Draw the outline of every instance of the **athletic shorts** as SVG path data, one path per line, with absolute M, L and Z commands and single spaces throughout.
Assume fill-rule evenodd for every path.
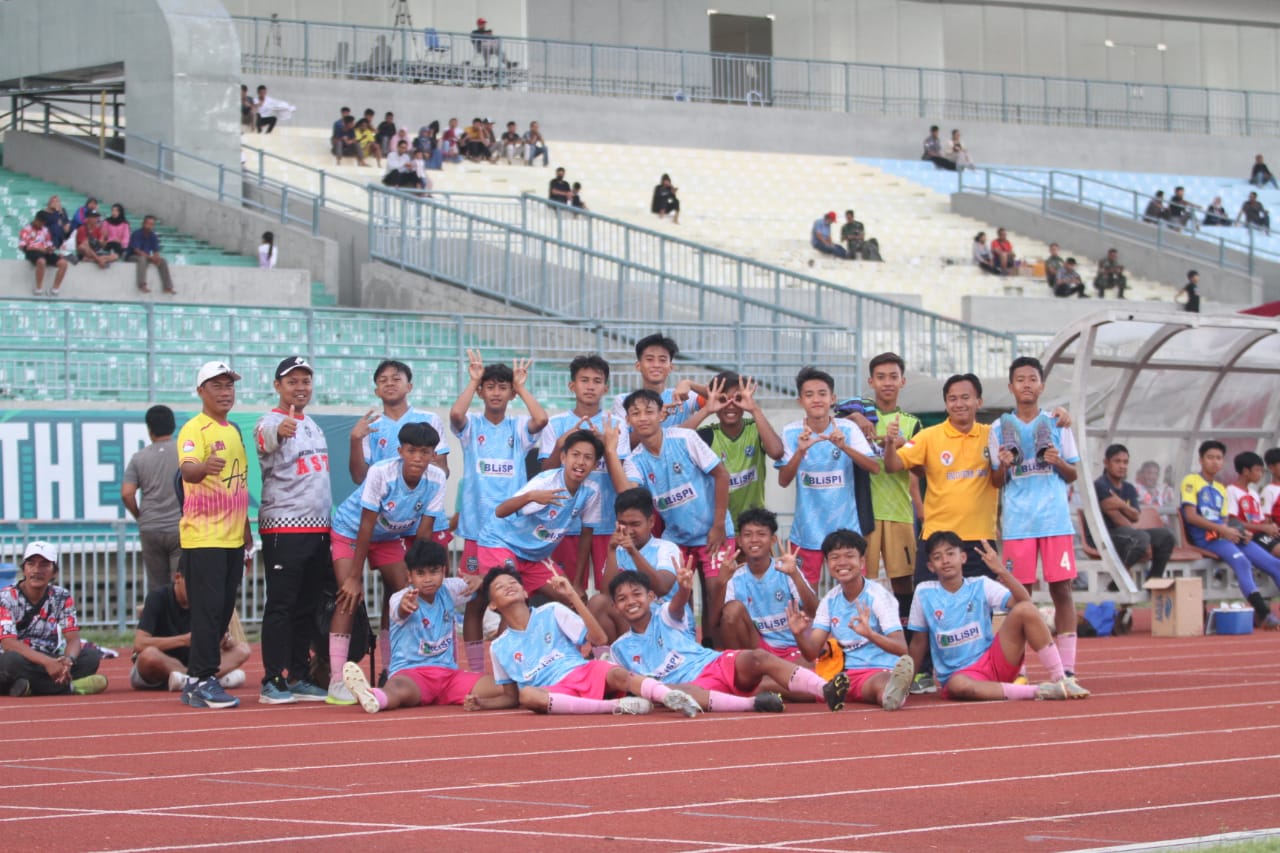
M 370 542 L 368 550 L 368 561 L 375 569 L 405 561 L 405 549 L 403 540 L 395 539 L 390 541 Z M 331 541 L 330 546 L 331 557 L 334 562 L 340 559 L 354 559 L 356 542 L 331 530 L 330 537 Z
M 532 594 L 546 584 L 553 575 L 552 571 L 540 561 L 524 560 L 508 549 L 481 546 L 477 546 L 477 557 L 480 574 L 487 574 L 494 569 L 510 562 L 520 575 L 523 586 L 527 593 Z
M 1251 541 L 1257 544 L 1269 553 L 1274 549 L 1277 544 L 1280 544 L 1280 538 L 1274 537 L 1268 534 L 1260 533 L 1255 533 L 1252 538 Z
M 1075 579 L 1077 574 L 1074 555 L 1073 537 L 1069 535 L 1058 536 L 1022 539 L 1005 539 L 1002 544 L 1005 560 L 1013 562 L 1012 573 L 1017 580 L 1024 585 L 1034 584 L 1037 579 L 1037 554 L 1043 569 L 1043 577 L 1048 583 Z
M 875 530 L 866 536 L 867 547 L 864 573 L 867 577 L 874 578 L 879 577 L 882 557 L 886 573 L 889 578 L 909 577 L 913 575 L 916 558 L 917 541 L 913 524 L 901 522 L 877 520 Z
M 802 652 L 796 647 L 774 647 L 763 639 L 759 639 L 759 648 L 785 661 L 799 665 L 803 665 L 804 658 Z
M 476 575 L 480 573 L 479 560 L 479 547 L 477 541 L 470 539 L 463 539 L 462 558 L 459 567 L 460 574 Z
M 736 662 L 737 650 L 731 650 L 720 654 L 700 672 L 698 676 L 692 683 L 696 686 L 709 690 L 717 691 L 737 696 L 746 696 L 753 695 L 754 691 L 746 691 L 739 688 L 736 682 Z
M 715 553 L 705 545 L 695 546 L 679 545 L 682 561 L 688 561 L 692 556 L 694 571 L 701 571 L 704 579 L 718 577 L 721 559 L 726 555 L 732 554 L 736 548 L 736 540 L 732 537 L 728 537 Z
M 797 564 L 802 574 L 814 590 L 818 588 L 822 573 L 825 558 L 821 550 L 804 549 L 800 548 L 796 554 Z
M 392 674 L 392 678 L 401 677 L 409 679 L 417 685 L 421 696 L 420 705 L 460 705 L 481 678 L 481 674 L 443 667 L 423 666 L 398 671 Z
M 167 680 L 158 682 L 150 682 L 142 678 L 135 663 L 132 667 L 130 672 L 129 681 L 132 688 L 138 690 L 166 690 L 168 685 Z
M 433 531 L 428 539 L 441 545 L 447 549 L 453 538 L 453 533 L 447 530 Z M 416 541 L 416 536 L 401 537 L 406 554 Z
M 984 654 L 972 664 L 951 674 L 948 680 L 956 675 L 963 675 L 975 680 L 999 683 L 1012 683 L 1018 676 L 1023 656 L 1012 662 L 1007 661 L 998 635 Z M 943 699 L 949 698 L 944 682 L 941 693 Z
M 612 698 L 606 684 L 608 671 L 617 664 L 601 660 L 593 660 L 576 667 L 563 679 L 555 684 L 545 688 L 549 693 L 575 696 L 580 698 L 601 699 Z
M 34 266 L 41 258 L 51 265 L 55 265 L 59 258 L 56 252 L 30 249 L 26 249 L 24 253 L 25 258 Z
M 849 669 L 844 672 L 849 680 L 849 689 L 845 697 L 852 701 L 864 701 L 863 692 L 867 682 L 872 678 L 879 674 L 888 672 L 890 670 L 870 668 L 871 669 Z
M 587 579 L 594 580 L 596 591 L 607 592 L 603 583 L 603 571 L 608 552 L 609 535 L 593 535 L 589 563 L 590 573 Z M 572 572 L 577 560 L 577 552 L 580 536 L 565 536 L 552 554 L 552 559 L 565 568 L 567 572 Z

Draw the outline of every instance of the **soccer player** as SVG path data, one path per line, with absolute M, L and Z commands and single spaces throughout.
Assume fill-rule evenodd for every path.
M 446 474 L 433 464 L 440 435 L 426 422 L 408 422 L 399 428 L 397 456 L 372 465 L 365 480 L 338 508 L 332 519 L 331 546 L 335 578 L 338 586 L 329 637 L 331 680 L 325 702 L 348 706 L 356 701 L 342 681 L 342 663 L 347 660 L 355 611 L 363 599 L 363 573 L 366 560 L 381 574 L 383 583 L 382 625 L 389 626 L 389 597 L 406 585 L 405 538 L 424 539 L 448 530 L 448 521 L 444 508 Z M 389 633 L 382 643 L 384 668 L 390 666 Z
M 1280 628 L 1280 624 L 1271 612 L 1270 605 L 1255 583 L 1253 573 L 1255 567 L 1267 573 L 1280 585 L 1280 561 L 1253 541 L 1249 532 L 1227 524 L 1227 490 L 1215 480 L 1225 462 L 1225 445 L 1215 440 L 1206 440 L 1199 445 L 1200 472 L 1187 475 L 1181 485 L 1182 512 L 1188 539 L 1196 547 L 1212 552 L 1229 565 L 1236 576 L 1241 592 L 1255 609 L 1255 625 L 1269 629 Z
M 847 679 L 847 699 L 878 705 L 889 711 L 900 709 L 907 697 L 914 674 L 914 665 L 908 653 L 894 596 L 878 583 L 868 582 L 864 576 L 866 543 L 862 536 L 850 530 L 835 530 L 824 539 L 822 549 L 829 572 L 837 584 L 820 601 L 812 620 L 792 603 L 787 606 L 789 626 L 805 658 L 816 660 L 827 645 L 828 636 L 839 644 L 842 657 L 842 671 Z
M 382 401 L 382 413 L 373 408 L 357 421 L 350 434 L 349 469 L 353 482 L 358 485 L 363 483 L 370 467 L 378 462 L 395 458 L 400 427 L 410 423 L 428 423 L 439 436 L 443 436 L 443 425 L 439 417 L 433 413 L 411 407 L 407 398 L 413 388 L 411 368 L 403 362 L 388 359 L 378 364 L 374 374 L 375 395 Z M 443 443 L 437 448 L 434 464 L 448 476 L 448 445 Z
M 238 706 L 239 700 L 226 692 L 216 677 L 221 661 L 220 644 L 229 626 L 241 577 L 252 564 L 254 545 L 248 518 L 249 491 L 247 457 L 239 429 L 227 419 L 236 397 L 235 383 L 242 377 L 223 362 L 213 361 L 203 364 L 195 380 L 203 411 L 183 425 L 178 436 L 180 470 L 184 494 L 180 533 L 191 615 L 191 636 L 187 683 L 179 699 L 190 707 L 221 709 Z
M 753 377 L 740 377 L 734 372 L 722 372 L 712 379 L 702 407 L 687 420 L 684 427 L 696 430 L 705 443 L 719 456 L 729 473 L 729 510 L 731 518 L 737 518 L 748 509 L 764 507 L 766 467 L 766 457 L 775 460 L 782 459 L 784 451 L 781 439 L 771 425 L 754 397 L 757 386 Z M 704 420 L 715 415 L 719 421 L 712 426 L 698 427 Z M 743 417 L 749 412 L 751 419 Z
M 663 407 L 663 427 L 690 427 L 687 422 L 699 410 L 698 400 L 694 395 L 708 396 L 709 389 L 705 386 L 686 379 L 679 381 L 674 389 L 666 387 L 680 349 L 674 340 L 659 333 L 654 333 L 641 339 L 634 345 L 637 359 L 635 367 L 642 380 L 642 388 L 653 392 L 661 396 Z M 624 392 L 615 396 L 611 413 L 617 422 L 625 422 L 627 413 L 625 403 L 628 394 Z
M 358 663 L 348 661 L 343 668 L 343 683 L 367 713 L 423 705 L 461 705 L 467 710 L 512 708 L 516 705 L 516 691 L 512 685 L 501 687 L 481 671 L 465 672 L 458 669 L 455 657 L 455 615 L 457 605 L 473 596 L 482 582 L 476 573 L 463 578 L 447 578 L 448 556 L 445 546 L 430 540 L 417 540 L 406 555 L 408 585 L 392 597 L 390 639 L 392 650 L 391 674 L 384 688 L 371 688 Z
M 284 358 L 276 368 L 274 386 L 279 398 L 277 406 L 260 418 L 255 427 L 254 436 L 262 477 L 259 531 L 262 539 L 266 581 L 266 599 L 262 619 L 262 652 L 264 671 L 259 697 L 260 704 L 286 704 L 302 701 L 324 701 L 328 691 L 310 681 L 308 667 L 312 627 L 324 584 L 332 570 L 330 533 L 332 501 L 327 443 L 323 430 L 303 413 L 313 396 L 313 369 L 302 355 Z
M 1261 489 L 1261 506 L 1263 513 L 1273 521 L 1280 525 L 1280 448 L 1271 448 L 1265 451 L 1263 458 L 1272 481 Z
M 1264 475 L 1264 459 L 1254 452 L 1243 452 L 1234 457 L 1233 464 L 1238 476 L 1236 482 L 1227 487 L 1228 501 L 1228 514 L 1238 525 L 1251 534 L 1251 540 L 1274 557 L 1280 549 L 1280 530 L 1275 521 L 1267 516 L 1263 511 L 1258 489 Z
M 909 618 L 910 654 L 917 667 L 929 649 L 944 699 L 956 700 L 1058 700 L 1086 698 L 1090 693 L 1073 680 L 1066 679 L 1060 657 L 1048 628 L 1025 589 L 1001 563 L 999 554 L 986 541 L 979 543 L 979 552 L 995 580 L 988 577 L 964 577 L 967 543 L 952 531 L 938 531 L 930 535 L 922 550 L 935 579 L 917 584 Z M 1014 684 L 1027 645 L 1032 648 L 1049 671 L 1050 681 L 1038 685 Z M 992 611 L 1007 608 L 1007 614 L 998 632 L 993 631 Z
M 605 450 L 608 467 L 616 489 L 622 492 L 636 484 L 647 487 L 653 494 L 657 511 L 664 524 L 663 536 L 680 547 L 684 560 L 693 555 L 695 568 L 702 573 L 704 603 L 703 622 L 703 643 L 715 640 L 719 616 L 718 602 L 724 598 L 718 571 L 724 554 L 734 552 L 733 527 L 728 511 L 729 477 L 725 466 L 693 431 L 678 427 L 663 428 L 663 402 L 659 393 L 644 388 L 626 397 L 627 424 L 634 446 L 624 462 L 619 453 L 619 430 L 610 423 L 605 424 Z
M 679 569 L 677 591 L 667 605 L 657 602 L 647 576 L 632 571 L 622 572 L 611 581 L 610 592 L 616 609 L 630 627 L 611 647 L 613 659 L 630 671 L 657 679 L 693 696 L 704 711 L 735 712 L 747 711 L 780 712 L 785 709 L 780 695 L 770 690 L 760 691 L 765 678 L 793 693 L 805 693 L 824 702 L 834 711 L 842 709 L 848 684 L 842 673 L 828 683 L 811 671 L 757 649 L 718 652 L 700 647 L 687 630 L 693 621 L 686 608 L 692 595 L 694 572 L 689 564 Z
M 469 380 L 449 411 L 450 427 L 462 443 L 464 474 L 458 493 L 459 515 L 456 533 L 463 539 L 463 573 L 473 575 L 479 573 L 478 538 L 499 503 L 510 497 L 527 482 L 526 456 L 536 445 L 541 431 L 547 424 L 547 414 L 526 387 L 532 361 L 516 359 L 513 367 L 503 364 L 485 365 L 479 351 L 467 350 Z M 481 673 L 484 667 L 483 625 L 484 607 L 474 596 L 467 601 L 463 632 L 468 667 L 472 672 Z M 529 411 L 523 415 L 508 414 L 508 406 L 517 395 Z M 484 405 L 483 413 L 467 411 L 477 392 Z
M 779 484 L 784 488 L 796 483 L 795 515 L 788 537 L 797 550 L 797 563 L 811 587 L 816 587 L 821 577 L 822 567 L 821 543 L 827 534 L 836 529 L 861 530 L 860 515 L 853 489 L 855 468 L 868 473 L 879 473 L 880 466 L 863 434 L 850 422 L 833 418 L 831 413 L 835 400 L 833 376 L 814 367 L 805 367 L 796 376 L 798 402 L 806 417 L 783 427 L 784 456 L 774 464 L 779 469 Z
M 572 606 L 553 602 L 531 609 L 527 602 L 526 584 L 515 570 L 503 566 L 489 573 L 482 586 L 486 602 L 502 617 L 507 629 L 491 643 L 490 652 L 495 682 L 500 685 L 516 685 L 520 706 L 544 714 L 647 714 L 655 701 L 690 718 L 701 710 L 692 697 L 652 679 L 633 674 L 611 662 L 600 660 L 582 661 L 582 645 L 598 646 L 606 642 L 604 633 L 568 579 L 557 573 L 546 585 Z M 611 698 L 620 693 L 634 694 L 624 698 Z
M 1074 557 L 1073 528 L 1068 500 L 1068 486 L 1077 479 L 1078 453 L 1072 433 L 1056 426 L 1050 413 L 1043 411 L 1038 402 L 1044 390 L 1043 369 L 1038 359 L 1023 356 L 1013 360 L 1009 372 L 1009 389 L 1016 405 L 1014 412 L 1002 414 L 990 430 L 988 449 L 992 467 L 991 485 L 1003 490 L 1001 526 L 1004 555 L 1012 564 L 1012 574 L 1025 587 L 1036 583 L 1038 558 L 1055 610 L 1056 644 L 1067 679 L 1074 679 L 1076 670 L 1077 614 L 1072 595 L 1072 583 L 1077 574 Z
M 777 545 L 777 516 L 766 508 L 746 511 L 739 519 L 738 546 L 745 560 L 745 566 L 734 559 L 728 560 L 721 566 L 723 597 L 718 637 L 726 649 L 762 649 L 784 660 L 797 663 L 805 659 L 788 624 L 787 609 L 789 602 L 797 602 L 804 613 L 811 617 L 817 608 L 817 596 L 799 568 L 796 554 L 791 547 L 775 559 L 771 550 Z

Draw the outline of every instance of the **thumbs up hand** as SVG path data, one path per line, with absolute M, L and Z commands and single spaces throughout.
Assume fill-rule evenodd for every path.
M 277 436 L 280 441 L 284 441 L 296 435 L 299 415 L 296 405 L 290 407 L 289 416 L 282 419 L 277 428 Z
M 218 476 L 226 465 L 226 460 L 219 456 L 216 450 L 212 450 L 207 458 L 205 462 L 205 466 L 206 476 Z

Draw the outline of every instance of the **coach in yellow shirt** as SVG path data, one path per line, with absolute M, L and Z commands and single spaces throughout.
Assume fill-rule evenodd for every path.
M 242 377 L 222 361 L 205 362 L 197 374 L 196 391 L 202 402 L 202 412 L 187 422 L 178 433 L 178 449 L 183 489 L 183 513 L 179 528 L 191 615 L 191 636 L 187 683 L 180 697 L 184 705 L 205 708 L 231 708 L 240 703 L 220 685 L 216 675 L 220 662 L 220 642 L 230 623 L 240 579 L 252 554 L 253 540 L 247 517 L 249 503 L 247 457 L 239 429 L 227 419 L 235 400 L 235 383 Z

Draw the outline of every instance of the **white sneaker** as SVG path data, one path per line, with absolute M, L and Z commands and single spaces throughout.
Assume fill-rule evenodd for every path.
M 343 679 L 343 684 L 366 712 L 371 714 L 376 713 L 380 710 L 376 697 L 372 693 L 367 679 L 358 663 L 349 661 L 344 664 L 342 675 Z
M 242 687 L 246 680 L 246 675 L 242 669 L 237 668 L 230 671 L 226 674 L 218 679 L 224 689 L 232 689 Z
M 354 696 L 342 680 L 331 682 L 328 688 L 328 693 L 325 700 L 326 704 L 347 706 L 356 704 L 356 700 Z
M 641 697 L 631 696 L 626 696 L 619 700 L 613 712 L 616 715 L 642 715 L 650 713 L 653 707 L 650 701 Z
M 486 608 L 483 619 L 483 639 L 487 641 L 495 638 L 498 634 L 501 628 L 501 618 L 496 611 Z
M 701 713 L 701 709 L 692 696 L 679 690 L 672 689 L 662 698 L 662 704 L 669 709 L 681 713 L 688 718 L 692 718 Z
M 181 671 L 174 671 L 169 674 L 168 681 L 168 692 L 181 692 L 186 686 L 188 682 L 188 677 L 186 673 Z

